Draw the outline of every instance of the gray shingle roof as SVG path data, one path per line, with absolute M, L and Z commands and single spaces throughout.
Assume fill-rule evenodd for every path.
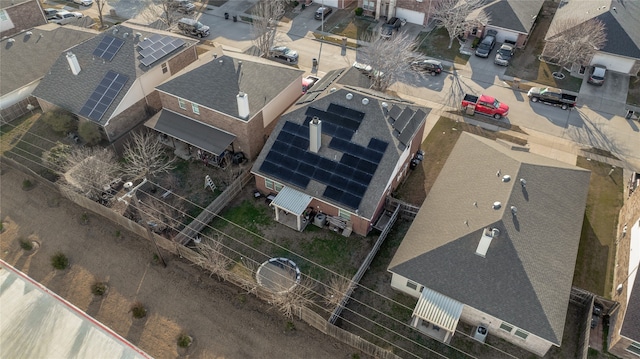
M 66 52 L 60 55 L 33 93 L 34 96 L 41 98 L 76 114 L 77 115 L 102 80 L 107 72 L 111 70 L 128 77 L 128 80 L 99 121 L 100 124 L 105 124 L 124 97 L 136 79 L 145 73 L 150 69 L 158 66 L 196 42 L 195 40 L 185 39 L 187 44 L 147 67 L 140 63 L 137 43 L 157 33 L 152 30 L 148 31 L 141 27 L 131 27 L 123 24 L 117 26 L 118 31 L 114 33 L 113 29 L 104 32 L 93 38 L 70 49 L 77 57 L 81 70 L 78 75 L 73 75 L 66 58 Z M 105 36 L 109 36 L 123 39 L 124 43 L 115 56 L 111 61 L 106 61 L 99 57 L 92 54 Z M 166 35 L 170 33 L 159 32 Z M 140 32 L 140 36 L 134 35 Z M 128 36 L 124 36 L 125 32 Z
M 640 276 L 636 275 L 634 283 L 630 285 L 627 291 L 632 290 L 627 306 L 622 327 L 620 333 L 621 335 L 639 343 L 640 341 Z
M 260 169 L 273 145 L 286 123 L 291 122 L 298 125 L 303 125 L 307 119 L 307 109 L 315 109 L 325 112 L 333 103 L 365 114 L 357 130 L 349 142 L 366 148 L 372 138 L 389 143 L 378 165 L 374 170 L 373 175 L 356 211 L 361 217 L 371 219 L 378 205 L 383 198 L 386 187 L 405 147 L 398 139 L 398 135 L 385 115 L 381 101 L 371 96 L 366 96 L 357 92 L 341 89 L 317 99 L 311 103 L 297 108 L 281 117 L 252 168 L 252 172 L 268 178 L 275 178 Z M 279 182 L 341 208 L 347 209 L 353 212 L 355 210 L 331 198 L 324 196 L 327 185 L 315 180 L 311 179 L 306 188 L 301 188 L 290 181 L 282 179 L 277 179 Z M 331 138 L 323 134 L 322 145 L 318 153 L 320 157 L 333 161 L 340 161 L 344 155 L 343 152 L 330 148 L 328 144 Z M 403 109 L 409 107 L 422 117 L 414 131 L 418 130 L 426 119 L 429 109 L 412 107 L 401 104 L 395 104 Z M 350 92 L 354 97 L 349 101 L 345 96 Z M 364 105 L 362 101 L 365 97 L 369 99 L 368 104 Z M 286 167 L 289 163 L 283 163 Z M 390 102 L 390 106 L 394 104 Z
M 583 22 L 595 18 L 599 19 L 604 23 L 605 27 L 607 41 L 604 47 L 601 51 L 608 53 L 640 59 L 640 2 L 636 1 L 613 1 L 611 0 L 569 1 L 564 0 L 557 10 L 551 25 L 545 37 L 546 40 L 557 35 L 557 28 L 556 24 L 564 19 L 573 18 L 577 19 Z
M 34 1 L 32 0 L 0 0 L 0 9 L 4 9 L 9 7 L 30 1 Z
M 580 168 L 526 152 L 512 150 L 494 141 L 464 133 L 460 137 L 423 205 L 389 265 L 389 270 L 559 345 L 562 337 L 591 173 Z M 498 228 L 501 236 L 493 239 L 484 258 L 475 253 L 485 228 Z M 491 208 L 494 202 L 501 202 L 500 209 Z M 502 182 L 503 175 L 510 175 L 510 181 Z M 526 179 L 526 187 L 521 186 L 520 178 Z M 511 205 L 517 209 L 517 214 L 512 216 Z
M 95 36 L 97 32 L 76 27 L 60 26 L 56 24 L 47 24 L 32 29 L 30 36 L 25 32 L 0 40 L 0 95 L 5 95 L 43 77 L 62 52 Z M 7 40 L 14 39 L 12 43 Z
M 302 75 L 303 71 L 292 68 L 253 61 L 241 60 L 225 55 L 212 60 L 158 86 L 158 90 L 190 101 L 231 116 L 239 117 L 236 96 L 240 91 L 248 94 L 250 117 L 257 113 L 267 104 L 277 96 L 297 78 Z
M 490 17 L 489 24 L 495 26 L 525 34 L 527 34 L 531 31 L 535 18 L 538 14 L 545 0 L 493 0 L 488 3 L 482 8 Z

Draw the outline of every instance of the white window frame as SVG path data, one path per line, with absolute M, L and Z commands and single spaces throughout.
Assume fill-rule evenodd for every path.
M 161 66 L 163 74 L 168 72 L 168 67 L 167 62 L 165 62 L 161 64 Z
M 407 280 L 406 286 L 409 288 L 414 289 L 412 290 L 417 290 L 418 286 L 418 284 L 410 280 Z
M 186 107 L 185 100 L 181 98 L 178 98 L 178 103 L 180 108 L 184 110 L 186 110 Z
M 514 336 L 515 336 L 521 339 L 526 340 L 528 337 L 530 333 L 527 332 L 521 329 L 516 329 L 515 333 L 514 331 Z
M 640 343 L 636 342 L 632 342 L 626 349 L 628 351 L 637 355 L 640 355 Z
M 511 325 L 506 322 L 502 322 L 501 326 L 500 324 L 500 329 L 509 333 L 513 332 L 514 326 Z M 506 328 L 506 327 L 510 328 L 508 331 Z
M 283 189 L 284 185 L 283 184 L 276 181 L 274 182 L 275 184 L 275 189 L 278 193 L 279 192 Z
M 199 115 L 200 113 L 198 104 L 194 103 L 191 103 L 191 105 L 193 113 Z
M 284 186 L 284 185 L 278 182 L 268 178 L 265 178 L 265 187 L 268 189 L 273 190 L 277 192 L 281 191 Z
M 351 220 L 351 213 L 340 208 L 338 210 L 338 216 L 343 219 L 349 221 Z
M 364 10 L 371 11 L 375 11 L 376 7 L 376 1 L 374 0 L 363 0 L 363 3 L 362 7 Z

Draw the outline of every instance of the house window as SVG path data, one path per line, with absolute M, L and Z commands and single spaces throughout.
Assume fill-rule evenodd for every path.
M 636 342 L 632 342 L 632 343 L 628 348 L 627 346 L 627 351 L 629 351 L 638 355 L 640 355 L 640 343 Z
M 526 340 L 529 334 L 529 333 L 526 332 L 520 329 L 517 329 L 514 334 L 515 334 L 515 336 L 519 337 Z
M 364 10 L 373 11 L 375 11 L 376 3 L 376 1 L 374 0 L 363 0 L 363 6 L 362 6 Z
M 278 182 L 275 182 L 275 190 L 279 192 L 280 191 L 283 189 L 284 185 Z
M 413 282 L 408 280 L 406 286 L 414 290 L 417 290 L 417 284 Z
M 513 326 L 510 325 L 504 322 L 503 322 L 499 328 L 510 333 L 513 329 Z
M 168 67 L 166 62 L 164 63 L 162 63 L 161 68 L 162 68 L 162 72 L 163 74 L 168 72 Z
M 184 99 L 180 98 L 178 98 L 179 107 L 182 109 L 186 109 L 186 107 Z
M 9 19 L 5 10 L 0 10 L 0 21 L 8 21 Z
M 271 190 L 280 191 L 281 191 L 284 186 L 281 183 L 274 181 L 270 179 L 265 178 L 265 187 Z
M 193 103 L 190 105 L 192 105 L 192 109 L 193 113 L 200 115 L 198 114 L 200 114 L 199 110 L 199 106 L 197 104 Z
M 339 209 L 338 214 L 339 217 L 345 220 L 350 221 L 351 219 L 351 214 L 348 212 L 341 209 Z

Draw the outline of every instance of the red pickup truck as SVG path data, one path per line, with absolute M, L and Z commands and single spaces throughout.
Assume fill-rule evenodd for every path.
M 466 109 L 470 107 L 473 108 L 475 113 L 480 113 L 485 115 L 492 116 L 496 119 L 499 119 L 508 115 L 509 110 L 509 106 L 496 100 L 495 98 L 487 95 L 481 95 L 480 97 L 470 94 L 466 94 L 462 102 L 462 108 Z

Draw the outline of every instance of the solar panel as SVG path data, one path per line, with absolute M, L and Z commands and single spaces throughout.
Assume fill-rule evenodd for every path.
M 335 133 L 335 136 L 342 139 L 349 140 L 353 137 L 354 131 L 352 131 L 346 128 L 342 127 L 338 127 Z
M 348 185 L 348 180 L 341 176 L 336 174 L 333 174 L 330 179 L 328 184 L 336 188 L 341 189 L 346 188 L 347 183 Z
M 353 120 L 359 123 L 364 119 L 365 113 L 342 106 L 337 104 L 331 103 L 326 111 L 340 115 L 341 117 L 345 117 L 349 119 Z
M 356 170 L 353 175 L 352 179 L 357 182 L 361 184 L 366 186 L 370 183 L 372 176 L 373 175 L 364 172 L 360 170 Z
M 361 160 L 358 164 L 356 168 L 359 170 L 364 172 L 368 174 L 374 174 L 377 167 L 377 165 L 376 164 L 365 160 Z
M 319 156 L 313 153 L 309 152 L 303 152 L 300 158 L 303 162 L 313 166 L 316 166 L 320 160 Z
M 373 150 L 384 153 L 388 145 L 388 143 L 384 141 L 375 138 L 371 138 L 369 142 L 368 148 L 372 149 Z
M 322 133 L 329 136 L 333 137 L 334 136 L 336 131 L 337 131 L 337 126 L 331 123 L 322 123 Z
M 283 130 L 284 131 L 293 134 L 297 134 L 298 129 L 300 126 L 296 124 L 289 121 L 286 121 L 280 134 L 281 135 Z
M 318 168 L 316 168 L 313 177 L 315 180 L 324 184 L 328 184 L 331 177 L 331 173 L 325 170 Z
M 277 140 L 272 146 L 272 151 L 275 151 L 282 154 L 286 154 L 289 148 L 289 147 L 288 143 L 281 141 Z
M 315 173 L 316 169 L 315 167 L 302 162 L 300 163 L 299 163 L 297 171 L 298 172 L 305 175 L 309 177 L 313 177 L 314 173 Z
M 356 209 L 358 208 L 360 203 L 362 200 L 362 196 L 356 196 L 347 192 L 345 192 L 340 200 L 340 202 L 351 208 Z
M 279 166 L 276 164 L 272 162 L 266 161 L 264 161 L 260 168 L 261 170 L 262 171 L 270 175 L 277 176 L 279 173 Z
M 402 132 L 413 116 L 414 112 L 410 109 L 409 108 L 405 108 L 403 112 L 401 113 L 399 117 L 393 125 L 394 129 L 396 129 L 399 133 L 403 133 Z
M 346 189 L 346 191 L 355 195 L 362 196 L 363 196 L 366 191 L 367 187 L 355 181 L 351 181 L 347 184 Z
M 146 39 L 138 44 L 138 45 L 141 49 L 145 49 L 149 47 L 155 43 L 159 41 L 163 38 L 163 35 L 158 34 L 154 34 L 149 38 Z
M 351 167 L 344 164 L 338 164 L 335 169 L 335 173 L 345 178 L 350 178 L 354 172 L 354 168 Z
M 140 61 L 144 66 L 149 66 L 160 59 L 187 43 L 183 40 L 178 38 L 174 38 L 170 36 L 163 36 L 156 34 L 139 44 L 139 54 L 143 57 Z
M 293 173 L 290 179 L 290 182 L 302 188 L 306 188 L 310 180 L 310 178 L 299 173 Z
M 382 154 L 379 152 L 370 150 L 366 150 L 361 157 L 362 159 L 366 160 L 375 164 L 379 163 L 380 159 L 382 158 Z
M 291 143 L 294 147 L 305 150 L 309 148 L 309 140 L 303 138 L 298 136 L 294 136 Z
M 395 105 L 390 109 L 388 116 L 395 121 L 402 112 L 402 109 L 399 107 Z
M 335 168 L 337 164 L 336 162 L 330 160 L 325 158 L 321 158 L 317 166 L 327 171 L 332 172 Z
M 344 153 L 340 161 L 340 163 L 341 163 L 348 166 L 355 167 L 359 161 L 360 159 L 354 156 L 347 153 Z
M 118 51 L 121 48 L 125 41 L 121 39 L 110 36 L 104 36 L 103 38 L 94 51 L 93 55 L 104 59 L 108 61 L 111 61 Z
M 345 193 L 343 191 L 331 186 L 327 186 L 325 190 L 323 195 L 328 198 L 338 201 L 343 197 L 341 196 Z
M 283 155 L 274 151 L 270 151 L 265 158 L 265 161 L 269 161 L 274 163 L 278 163 L 282 161 Z
M 100 120 L 115 98 L 122 89 L 128 80 L 128 76 L 109 70 L 103 79 L 91 95 L 82 108 L 79 113 L 83 116 L 96 121 L 100 121 Z
M 338 151 L 345 152 L 347 152 L 350 143 L 349 142 L 339 138 L 333 137 L 335 138 L 332 138 L 329 144 L 329 147 Z

